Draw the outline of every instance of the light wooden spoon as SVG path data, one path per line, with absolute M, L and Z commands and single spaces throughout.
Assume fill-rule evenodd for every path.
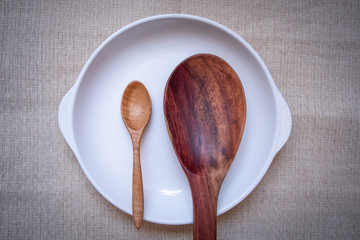
M 191 56 L 176 67 L 166 84 L 164 98 L 164 110 L 168 131 L 175 151 L 189 182 L 193 198 L 194 224 L 194 239 L 214 240 L 216 237 L 217 198 L 224 178 L 235 156 L 241 140 L 245 124 L 246 114 L 246 108 L 245 95 L 241 81 L 235 71 L 222 59 L 216 56 L 207 54 Z
M 138 81 L 132 81 L 125 89 L 121 102 L 121 112 L 122 118 L 128 130 L 132 140 L 133 150 L 133 177 L 132 200 L 132 210 L 134 222 L 137 229 L 141 228 L 143 217 L 144 203 L 143 188 L 140 157 L 140 144 L 142 135 L 150 117 L 151 111 L 151 100 L 148 91 L 142 83 Z

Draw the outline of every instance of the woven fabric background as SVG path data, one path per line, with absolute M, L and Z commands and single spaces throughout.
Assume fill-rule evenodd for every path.
M 134 227 L 131 216 L 119 210 L 104 199 L 89 182 L 60 132 L 58 125 L 58 109 L 61 99 L 74 83 L 84 64 L 99 44 L 120 28 L 136 20 L 153 15 L 168 13 L 184 13 L 197 15 L 217 21 L 235 31 L 254 47 L 267 65 L 277 85 L 291 109 L 293 120 L 292 133 L 284 148 L 278 153 L 264 178 L 255 190 L 240 204 L 218 218 L 218 239 L 360 239 L 360 2 L 332 0 L 327 1 L 263 0 L 180 0 L 72 1 L 56 0 L 8 1 L 0 0 L 0 29 L 1 35 L 0 64 L 0 129 L 1 135 L 0 158 L 0 200 L 1 204 L 0 239 L 192 239 L 192 225 L 168 226 L 145 222 L 139 231 Z

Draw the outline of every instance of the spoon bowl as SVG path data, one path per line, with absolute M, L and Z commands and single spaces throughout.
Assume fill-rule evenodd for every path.
M 141 226 L 143 218 L 144 200 L 140 156 L 140 142 L 145 128 L 149 120 L 151 112 L 151 101 L 150 96 L 145 86 L 140 81 L 132 81 L 125 89 L 121 102 L 121 114 L 125 125 L 128 130 L 132 140 L 133 150 L 133 177 L 132 200 L 132 209 L 135 226 L 139 229 Z
M 150 117 L 151 109 L 151 102 L 150 97 L 145 87 L 142 83 L 137 81 L 132 81 L 126 88 L 122 100 L 121 105 L 121 109 L 122 115 L 124 122 L 127 126 L 129 128 L 133 130 L 138 130 L 145 126 Z
M 246 115 L 246 106 L 245 95 L 242 84 L 238 76 L 228 63 L 216 56 L 208 54 L 199 54 L 186 59 L 176 67 L 166 84 L 164 98 L 164 112 L 169 135 L 174 149 L 188 180 L 191 190 L 193 199 L 194 225 L 194 239 L 216 239 L 217 200 L 222 182 L 237 152 L 244 130 Z

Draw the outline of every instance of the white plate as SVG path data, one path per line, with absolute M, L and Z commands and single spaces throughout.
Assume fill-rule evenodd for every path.
M 125 87 L 133 80 L 139 80 L 147 87 L 152 101 L 152 113 L 148 127 L 143 137 L 141 148 L 141 155 L 144 190 L 144 220 L 164 224 L 185 224 L 192 223 L 192 199 L 188 183 L 174 152 L 167 133 L 163 111 L 163 96 L 165 84 L 174 68 L 185 58 L 198 53 L 209 53 L 217 55 L 227 61 L 237 72 L 243 84 L 247 102 L 247 119 L 243 138 L 235 159 L 223 183 L 218 200 L 218 214 L 224 213 L 242 201 L 255 187 L 263 177 L 275 155 L 285 143 L 289 136 L 291 127 L 291 116 L 288 106 L 276 87 L 266 66 L 250 45 L 232 31 L 215 22 L 195 16 L 178 14 L 153 16 L 133 23 L 115 33 L 100 45 L 87 62 L 74 85 L 64 97 L 59 107 L 59 125 L 63 134 L 73 151 L 87 177 L 98 191 L 109 201 L 124 212 L 131 214 L 132 178 L 132 147 L 130 138 L 121 118 L 120 103 Z

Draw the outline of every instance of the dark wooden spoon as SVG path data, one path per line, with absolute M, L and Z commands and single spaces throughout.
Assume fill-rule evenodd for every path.
M 208 54 L 199 54 L 186 59 L 176 67 L 166 84 L 164 98 L 164 112 L 169 135 L 174 149 L 190 184 L 193 200 L 194 223 L 193 228 L 194 239 L 204 239 L 209 240 L 216 239 L 217 200 L 222 182 L 235 156 L 241 140 L 245 124 L 246 114 L 246 105 L 245 96 L 242 84 L 238 76 L 228 63 L 216 56 Z

